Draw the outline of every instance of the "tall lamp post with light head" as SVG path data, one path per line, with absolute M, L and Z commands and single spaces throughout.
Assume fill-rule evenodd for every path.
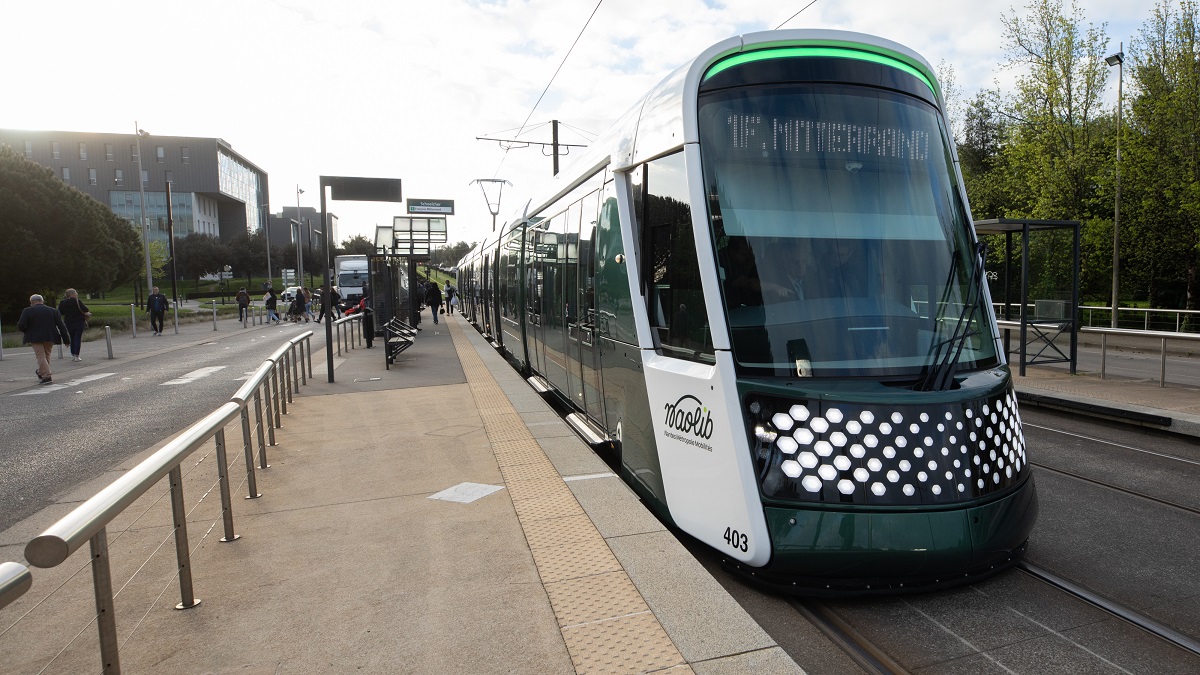
M 297 185 L 296 189 L 297 197 L 297 206 L 296 221 L 298 224 L 297 232 L 296 251 L 297 264 L 296 275 L 296 285 L 303 286 L 304 271 L 302 243 L 304 236 L 303 230 L 304 226 L 300 218 L 300 195 L 304 194 L 304 190 Z
M 146 270 L 146 295 L 149 296 L 149 290 L 153 287 L 152 276 L 151 258 L 149 248 L 150 243 L 149 236 L 149 225 L 146 210 L 143 175 L 148 176 L 148 172 L 143 171 L 142 153 L 140 143 L 142 137 L 149 137 L 148 133 L 138 127 L 135 120 L 135 130 L 137 153 L 137 165 L 140 199 L 142 228 Z
M 1119 225 L 1121 190 L 1121 157 L 1120 146 L 1123 99 L 1123 64 L 1124 58 L 1122 41 L 1118 52 L 1105 58 L 1106 62 L 1110 67 L 1115 65 L 1119 68 L 1118 91 L 1118 103 L 1116 157 L 1115 208 L 1114 215 L 1112 298 L 1112 318 L 1111 327 L 1118 328 L 1119 270 Z

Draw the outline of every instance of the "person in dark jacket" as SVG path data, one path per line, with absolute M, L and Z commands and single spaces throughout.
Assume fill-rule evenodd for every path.
M 269 287 L 263 299 L 266 311 L 267 325 L 271 325 L 272 319 L 276 324 L 281 323 L 280 318 L 276 311 L 278 302 L 278 296 L 272 287 Z
M 17 327 L 23 334 L 23 343 L 32 345 L 37 364 L 36 373 L 41 384 L 50 384 L 52 380 L 50 366 L 50 356 L 54 345 L 69 343 L 70 335 L 59 311 L 53 307 L 45 305 L 43 297 L 39 294 L 35 294 L 30 297 L 30 306 L 23 310 L 18 320 Z
M 67 328 L 70 336 L 70 349 L 74 362 L 80 362 L 82 334 L 87 327 L 90 313 L 86 305 L 81 302 L 75 289 L 69 287 L 65 292 L 65 297 L 59 304 L 58 309 Z
M 246 288 L 242 287 L 236 295 L 236 299 L 239 309 L 239 321 L 245 322 L 247 320 L 249 312 L 249 307 L 251 300 Z
M 152 293 L 147 297 L 146 306 L 150 314 L 151 325 L 154 335 L 158 336 L 162 335 L 163 329 L 163 324 L 165 312 L 169 306 L 169 301 L 166 296 L 159 291 L 159 287 L 155 286 Z
M 432 310 L 434 325 L 439 323 L 439 314 L 443 301 L 442 291 L 436 282 L 431 280 L 426 291 L 425 300 L 426 304 L 430 306 Z
M 374 312 L 371 306 L 369 294 L 370 292 L 369 287 L 363 287 L 363 295 L 358 306 L 359 310 L 362 314 L 362 331 L 367 349 L 372 348 L 375 331 L 374 324 Z

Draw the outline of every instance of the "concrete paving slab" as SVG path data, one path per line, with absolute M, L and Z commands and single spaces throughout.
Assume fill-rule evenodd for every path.
M 805 672 L 778 646 L 735 655 L 691 664 L 696 675 L 741 675 L 752 672 L 756 675 L 799 675 Z
M 610 471 L 609 467 L 585 444 L 577 437 L 556 436 L 552 437 L 537 439 L 538 444 L 558 471 L 564 477 L 602 473 Z
M 611 474 L 607 477 L 568 481 L 567 485 L 602 535 L 607 538 L 666 531 L 665 526 L 652 515 L 641 503 L 637 496 L 617 477 Z
M 776 644 L 744 611 L 679 543 L 670 532 L 664 531 L 606 539 L 613 552 L 688 662 L 693 663 L 772 647 Z

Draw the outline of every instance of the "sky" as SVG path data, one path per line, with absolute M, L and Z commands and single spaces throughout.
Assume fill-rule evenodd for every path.
M 3 85 L 0 92 L 0 128 L 132 133 L 136 124 L 152 134 L 221 138 L 269 175 L 271 212 L 299 204 L 319 209 L 319 175 L 401 178 L 404 198 L 455 200 L 455 214 L 448 219 L 450 242 L 480 240 L 491 233 L 492 215 L 475 179 L 507 179 L 499 210 L 501 223 L 552 173 L 552 161 L 536 146 L 508 149 L 477 137 L 511 138 L 525 125 L 523 140 L 550 142 L 550 120 L 561 120 L 560 142 L 586 145 L 667 74 L 709 46 L 730 36 L 777 28 L 827 28 L 874 34 L 910 47 L 934 66 L 951 65 L 964 100 L 983 88 L 1009 85 L 1015 73 L 1003 69 L 1002 15 L 1025 14 L 1024 2 L 941 0 L 818 0 L 794 17 L 810 0 L 601 0 L 544 0 L 134 0 L 35 2 L 4 0 Z M 1150 15 L 1151 2 L 1076 0 L 1086 24 L 1106 25 L 1110 53 L 1129 43 Z M 375 228 L 404 213 L 403 203 L 330 202 L 330 211 L 339 215 L 339 240 L 358 234 L 373 239 Z M 1113 73 L 1107 98 L 1115 105 L 1117 78 Z

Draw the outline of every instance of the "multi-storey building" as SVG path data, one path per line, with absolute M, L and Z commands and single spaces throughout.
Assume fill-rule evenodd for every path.
M 229 238 L 240 231 L 257 232 L 271 215 L 268 203 L 268 174 L 232 149 L 228 142 L 215 138 L 0 129 L 0 144 L 8 145 L 27 159 L 47 167 L 66 182 L 110 207 L 114 212 L 136 224 L 141 218 L 141 195 L 144 191 L 151 240 L 167 240 L 166 183 L 171 183 L 172 217 L 176 239 L 194 232 Z

